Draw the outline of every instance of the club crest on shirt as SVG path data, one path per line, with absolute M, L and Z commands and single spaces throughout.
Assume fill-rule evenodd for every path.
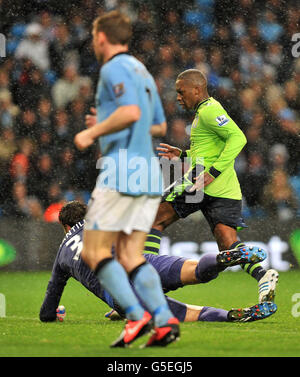
M 225 115 L 221 115 L 221 116 L 216 117 L 216 120 L 218 124 L 220 127 L 224 125 L 229 122 L 229 120 Z
M 113 90 L 115 94 L 116 97 L 119 97 L 123 95 L 125 91 L 124 83 L 121 83 L 117 84 L 113 86 Z

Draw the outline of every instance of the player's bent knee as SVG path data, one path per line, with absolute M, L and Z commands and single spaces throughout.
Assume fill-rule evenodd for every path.
M 195 284 L 199 283 L 199 282 L 196 276 L 196 270 L 198 263 L 198 261 L 194 260 L 186 260 L 183 264 L 181 269 L 180 276 L 181 281 L 183 285 L 188 285 Z

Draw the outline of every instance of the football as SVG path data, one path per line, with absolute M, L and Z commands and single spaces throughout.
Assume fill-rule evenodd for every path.
M 65 318 L 66 314 L 65 307 L 62 305 L 60 305 L 56 310 L 56 316 L 58 321 L 63 322 Z

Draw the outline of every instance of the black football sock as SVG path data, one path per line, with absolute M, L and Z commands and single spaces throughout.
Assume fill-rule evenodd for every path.
M 147 238 L 144 245 L 144 253 L 160 254 L 159 253 L 160 245 L 162 233 L 159 230 L 152 228 L 147 236 Z

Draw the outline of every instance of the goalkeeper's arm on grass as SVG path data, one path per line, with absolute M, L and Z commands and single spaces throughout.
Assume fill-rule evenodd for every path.
M 60 268 L 58 264 L 55 264 L 52 273 L 50 280 L 48 284 L 44 300 L 40 309 L 39 317 L 42 322 L 49 322 L 56 321 L 57 316 L 56 315 L 56 310 L 59 304 L 65 286 L 69 277 L 69 276 L 64 273 Z

